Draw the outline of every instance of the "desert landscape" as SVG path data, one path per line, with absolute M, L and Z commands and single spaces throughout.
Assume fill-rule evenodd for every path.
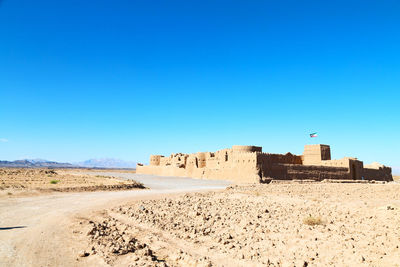
M 138 201 L 93 213 L 85 219 L 81 217 L 75 228 L 75 238 L 87 244 L 77 256 L 77 261 L 84 266 L 86 263 L 116 266 L 328 266 L 400 266 L 400 184 L 396 183 L 383 184 L 323 183 L 272 183 L 267 185 L 233 185 L 222 191 L 187 194 L 180 196 L 154 200 Z
M 59 169 L 37 168 L 0 168 L 0 196 L 6 196 L 10 197 L 18 195 L 36 195 L 54 192 L 73 192 L 90 191 L 113 190 L 141 189 L 145 188 L 142 184 L 131 180 L 125 180 L 115 177 L 102 175 L 102 170 L 95 170 L 94 174 L 87 174 L 88 170 L 83 169 Z
M 131 267 L 135 266 L 174 267 L 232 267 L 273 266 L 277 267 L 342 266 L 400 267 L 400 125 L 399 121 L 400 77 L 400 1 L 90 1 L 0 1 L 0 267 Z
M 400 266 L 400 191 L 399 176 L 394 176 L 395 182 L 338 180 L 319 182 L 309 180 L 287 181 L 273 181 L 268 184 L 216 184 L 222 181 L 169 177 L 162 177 L 136 174 L 132 171 L 69 169 L 1 169 L 1 188 L 0 211 L 3 230 L 0 237 L 0 263 L 11 266 L 249 266 Z M 50 182 L 58 179 L 56 185 Z
M 379 179 L 375 180 L 353 179 L 348 174 L 352 168 L 340 168 L 341 177 L 339 173 L 322 180 L 297 172 L 291 180 L 267 178 L 255 183 L 235 183 L 236 179 L 225 181 L 221 179 L 196 179 L 185 177 L 139 174 L 134 170 L 71 168 L 0 168 L 0 220 L 2 224 L 0 239 L 0 264 L 6 266 L 330 266 L 400 266 L 400 188 L 399 177 L 390 175 L 391 180 Z M 293 155 L 286 155 L 284 159 L 291 159 Z M 314 172 L 321 170 L 311 167 Z

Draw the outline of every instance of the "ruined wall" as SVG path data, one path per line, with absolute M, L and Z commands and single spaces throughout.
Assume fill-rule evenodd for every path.
M 197 153 L 198 165 L 199 168 L 203 168 L 206 167 L 206 153 L 202 152 L 198 152 L 200 153 Z
M 171 165 L 170 160 L 170 158 L 168 157 L 162 157 L 160 158 L 160 162 L 159 166 L 167 166 Z
M 186 163 L 184 167 L 181 168 L 185 168 L 188 171 L 199 168 L 199 161 L 197 157 L 195 155 L 191 154 L 186 157 Z
M 219 163 L 218 159 L 214 157 L 211 157 L 206 160 L 206 168 L 211 169 L 218 169 L 220 164 Z
M 217 179 L 230 180 L 239 183 L 254 183 L 259 182 L 260 178 L 257 167 L 257 154 L 251 151 L 260 151 L 261 147 L 247 146 L 238 146 L 234 149 L 225 149 L 217 151 L 213 153 L 207 152 L 203 152 L 191 154 L 185 154 L 179 153 L 170 155 L 167 159 L 157 155 L 151 156 L 150 160 L 151 164 L 148 166 L 137 166 L 136 172 L 143 174 L 151 174 L 163 176 L 174 176 L 191 177 L 205 179 Z M 158 160 L 160 163 L 157 165 Z
M 185 168 L 187 159 L 189 155 L 187 154 L 179 153 L 175 153 L 177 154 L 171 154 L 170 158 L 170 162 L 172 166 L 178 167 L 181 168 Z
M 200 168 L 188 168 L 188 169 L 171 166 L 149 166 L 137 166 L 136 172 L 140 174 L 149 174 L 163 176 L 167 176 L 190 177 L 204 179 L 212 179 L 229 180 L 238 183 L 257 183 L 260 181 L 260 177 L 257 174 L 257 169 L 249 167 L 242 167 L 238 166 L 233 168 L 216 169 Z
M 154 166 L 158 166 L 160 165 L 160 161 L 161 157 L 164 157 L 160 155 L 151 155 L 150 158 L 150 165 Z

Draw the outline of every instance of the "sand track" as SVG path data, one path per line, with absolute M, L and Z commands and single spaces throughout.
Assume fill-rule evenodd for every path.
M 103 175 L 111 175 L 128 179 L 132 179 L 144 183 L 145 186 L 153 189 L 110 192 L 55 193 L 50 195 L 20 198 L 5 198 L 0 200 L 0 266 L 78 266 L 82 264 L 76 259 L 79 251 L 84 245 L 71 238 L 74 230 L 71 226 L 76 223 L 76 218 L 83 217 L 87 218 L 87 214 L 95 210 L 100 210 L 106 208 L 111 208 L 119 204 L 142 199 L 156 199 L 166 195 L 172 195 L 199 190 L 221 189 L 227 186 L 228 182 L 197 180 L 173 177 L 168 178 L 124 173 L 107 173 Z

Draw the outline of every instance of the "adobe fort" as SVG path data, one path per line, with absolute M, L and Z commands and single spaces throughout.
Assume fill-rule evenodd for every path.
M 353 158 L 347 157 L 336 160 L 331 160 L 330 145 L 317 144 L 315 145 L 305 145 L 303 155 L 262 153 L 262 147 L 254 146 L 234 146 L 230 149 L 224 149 L 214 152 L 202 152 L 191 154 L 176 153 L 166 157 L 159 155 L 150 155 L 150 164 L 145 166 L 138 164 L 136 172 L 142 174 L 151 174 L 165 176 L 175 176 L 190 177 L 206 179 L 218 179 L 229 180 L 239 183 L 253 183 L 268 182 L 272 179 L 281 180 L 301 180 L 310 179 L 320 181 L 327 179 L 369 180 L 386 181 L 392 181 L 391 168 L 377 163 L 364 166 L 363 162 Z

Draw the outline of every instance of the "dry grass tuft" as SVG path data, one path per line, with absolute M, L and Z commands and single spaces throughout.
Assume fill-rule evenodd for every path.
M 309 216 L 303 219 L 303 223 L 307 225 L 313 226 L 318 225 L 323 225 L 324 223 L 320 216 L 317 217 L 309 215 Z

